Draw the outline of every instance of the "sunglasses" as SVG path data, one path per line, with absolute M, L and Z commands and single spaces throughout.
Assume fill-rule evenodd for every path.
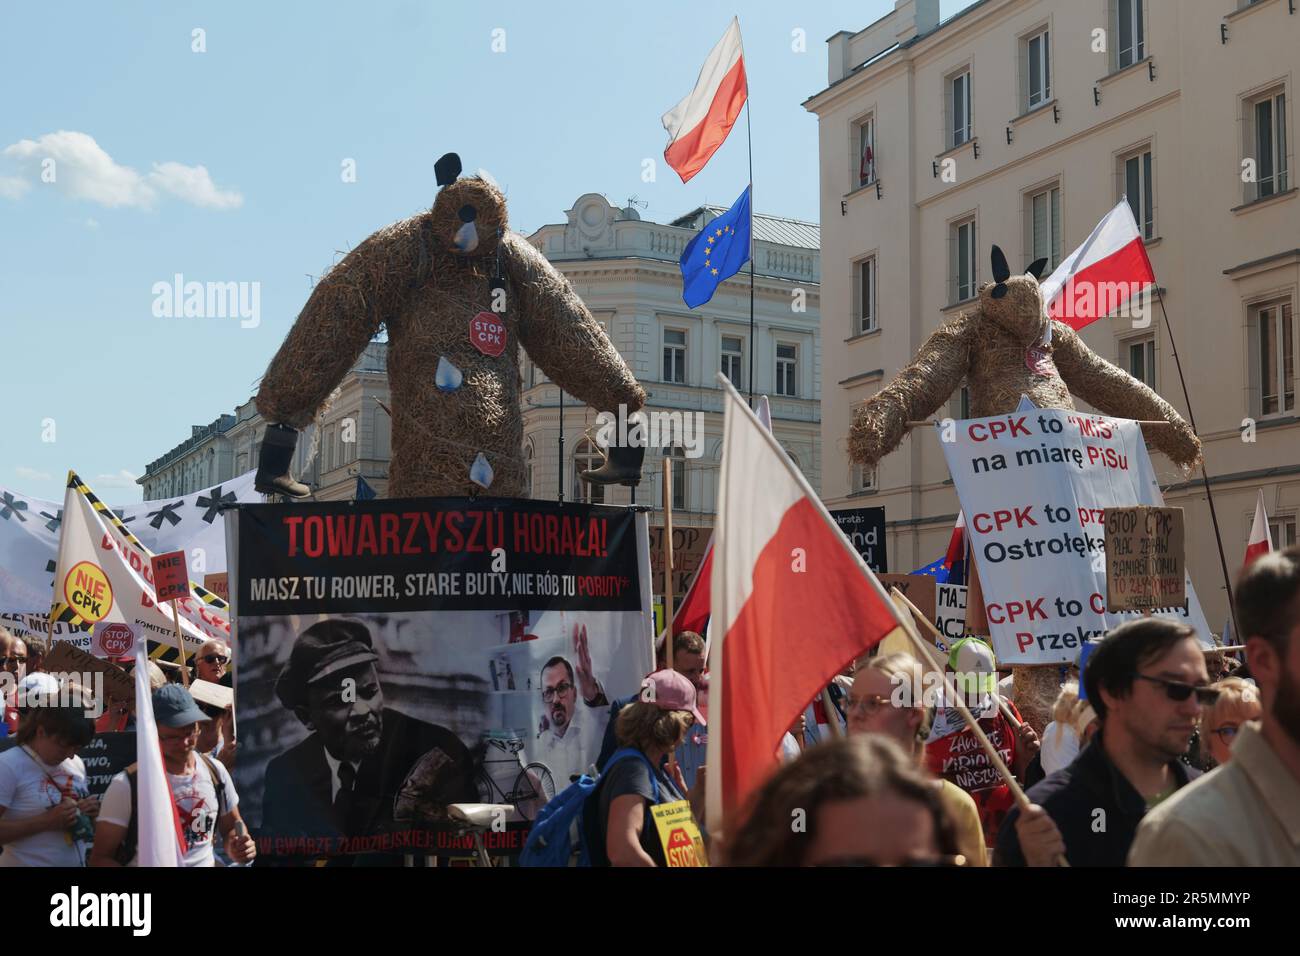
M 201 660 L 209 664 L 217 664 L 224 665 L 229 663 L 230 658 L 226 656 L 211 654 L 202 656 Z
M 1182 682 L 1168 680 L 1141 674 L 1135 674 L 1137 678 L 1161 685 L 1169 699 L 1176 702 L 1184 702 L 1195 693 L 1199 706 L 1212 706 L 1217 700 L 1220 692 L 1207 685 L 1194 685 Z
M 12 663 L 15 664 L 20 664 L 24 663 L 29 659 L 25 656 L 9 656 L 5 657 L 0 657 L 0 666 L 7 666 Z

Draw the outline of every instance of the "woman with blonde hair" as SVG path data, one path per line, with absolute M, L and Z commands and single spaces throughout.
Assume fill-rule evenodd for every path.
M 1052 721 L 1045 727 L 1040 750 L 1041 764 L 1044 775 L 1049 775 L 1069 765 L 1080 752 L 1080 740 L 1073 719 L 1078 699 L 1078 682 L 1068 680 L 1061 688 L 1052 710 Z
M 728 844 L 724 862 L 734 866 L 887 866 L 960 864 L 953 828 L 940 803 L 938 790 L 917 764 L 915 758 L 882 734 L 862 734 L 813 746 L 794 761 L 781 767 L 752 798 L 743 823 Z
M 682 674 L 666 668 L 643 679 L 641 697 L 619 710 L 615 729 L 620 748 L 611 755 L 592 794 L 587 799 L 597 812 L 584 814 L 584 836 L 593 866 L 666 867 L 665 855 L 651 811 L 651 806 L 686 799 L 687 789 L 676 762 L 664 767 L 667 757 L 680 745 L 693 725 L 706 723 L 697 706 L 695 686 Z
M 933 723 L 935 707 L 925 703 L 925 671 L 918 659 L 907 653 L 895 653 L 860 660 L 855 670 L 852 688 L 844 703 L 849 735 L 879 733 L 892 739 L 922 767 L 925 759 L 925 747 Z M 950 781 L 930 777 L 941 803 L 953 826 L 957 844 L 968 865 L 986 866 L 986 847 L 978 809 L 972 797 Z
M 1201 718 L 1201 739 L 1208 743 L 1209 753 L 1217 765 L 1227 763 L 1231 758 L 1231 749 L 1241 725 L 1247 721 L 1258 720 L 1263 713 L 1258 691 L 1254 683 L 1240 678 L 1228 677 L 1212 685 L 1219 693 L 1217 700 L 1203 711 Z

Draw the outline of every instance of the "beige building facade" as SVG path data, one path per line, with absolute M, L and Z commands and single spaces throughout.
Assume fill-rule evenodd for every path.
M 1122 196 L 1131 203 L 1164 297 L 1205 454 L 1229 568 L 1234 574 L 1241 562 L 1258 491 L 1263 490 L 1276 545 L 1295 542 L 1300 497 L 1300 419 L 1296 410 L 1297 300 L 1300 296 L 1300 202 L 1295 185 L 1295 86 L 1300 70 L 1300 15 L 1287 0 L 981 0 L 940 24 L 937 0 L 898 0 L 893 12 L 857 33 L 841 32 L 828 39 L 829 85 L 804 105 L 819 118 L 823 285 L 822 495 L 829 505 L 883 505 L 887 510 L 890 568 L 916 568 L 942 555 L 959 506 L 937 440 L 928 430 L 909 437 L 869 475 L 851 466 L 844 449 L 853 410 L 891 380 L 931 332 L 972 304 L 980 283 L 990 279 L 990 246 L 999 244 L 1015 271 L 1042 255 L 1058 265 Z M 1115 316 L 1095 322 L 1080 333 L 1092 350 L 1147 382 L 1186 417 L 1172 345 L 1158 307 L 1150 305 L 1139 318 Z M 1185 508 L 1188 566 L 1209 620 L 1216 628 L 1227 615 L 1227 601 L 1204 488 L 1158 453 L 1151 455 L 1168 504 Z M 936 416 L 963 417 L 960 391 Z

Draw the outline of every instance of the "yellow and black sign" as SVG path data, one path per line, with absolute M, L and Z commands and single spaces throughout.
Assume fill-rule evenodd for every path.
M 708 863 L 701 832 L 693 817 L 689 802 L 682 800 L 658 805 L 651 807 L 659 837 L 664 850 L 667 867 L 708 867 Z
M 112 608 L 113 600 L 113 590 L 108 578 L 102 569 L 88 561 L 81 561 L 74 565 L 65 577 L 63 585 L 63 595 L 68 606 L 77 610 L 81 618 L 90 622 L 96 622 L 106 617 Z

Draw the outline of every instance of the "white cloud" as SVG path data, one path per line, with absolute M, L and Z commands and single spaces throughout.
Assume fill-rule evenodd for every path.
M 18 199 L 30 189 L 30 183 L 21 177 L 0 176 L 0 197 L 11 199 Z
M 131 167 L 119 164 L 88 134 L 74 131 L 59 131 L 41 136 L 38 140 L 25 139 L 4 148 L 3 155 L 17 161 L 23 171 L 38 179 L 47 168 L 53 173 L 52 186 L 72 198 L 86 200 L 110 208 L 120 207 L 153 208 L 161 192 L 197 206 L 220 209 L 237 208 L 244 200 L 237 190 L 218 190 L 204 165 L 191 167 L 175 162 L 155 163 L 152 172 L 143 175 Z M 0 195 L 15 198 L 31 186 L 28 179 L 0 178 Z M 54 161 L 48 168 L 47 160 Z
M 48 473 L 24 466 L 17 466 L 13 469 L 15 474 L 20 480 L 35 481 L 47 481 L 52 479 L 52 476 Z
M 243 196 L 236 191 L 221 191 L 214 184 L 205 166 L 188 167 L 174 162 L 154 163 L 154 170 L 149 176 L 150 183 L 159 189 L 194 205 L 219 209 L 237 208 L 243 204 Z
M 85 225 L 89 228 L 94 229 L 98 229 L 100 225 L 99 221 L 93 218 L 89 218 L 85 220 Z
M 95 477 L 94 487 L 121 488 L 136 488 L 137 476 L 123 469 L 115 474 L 101 474 Z

